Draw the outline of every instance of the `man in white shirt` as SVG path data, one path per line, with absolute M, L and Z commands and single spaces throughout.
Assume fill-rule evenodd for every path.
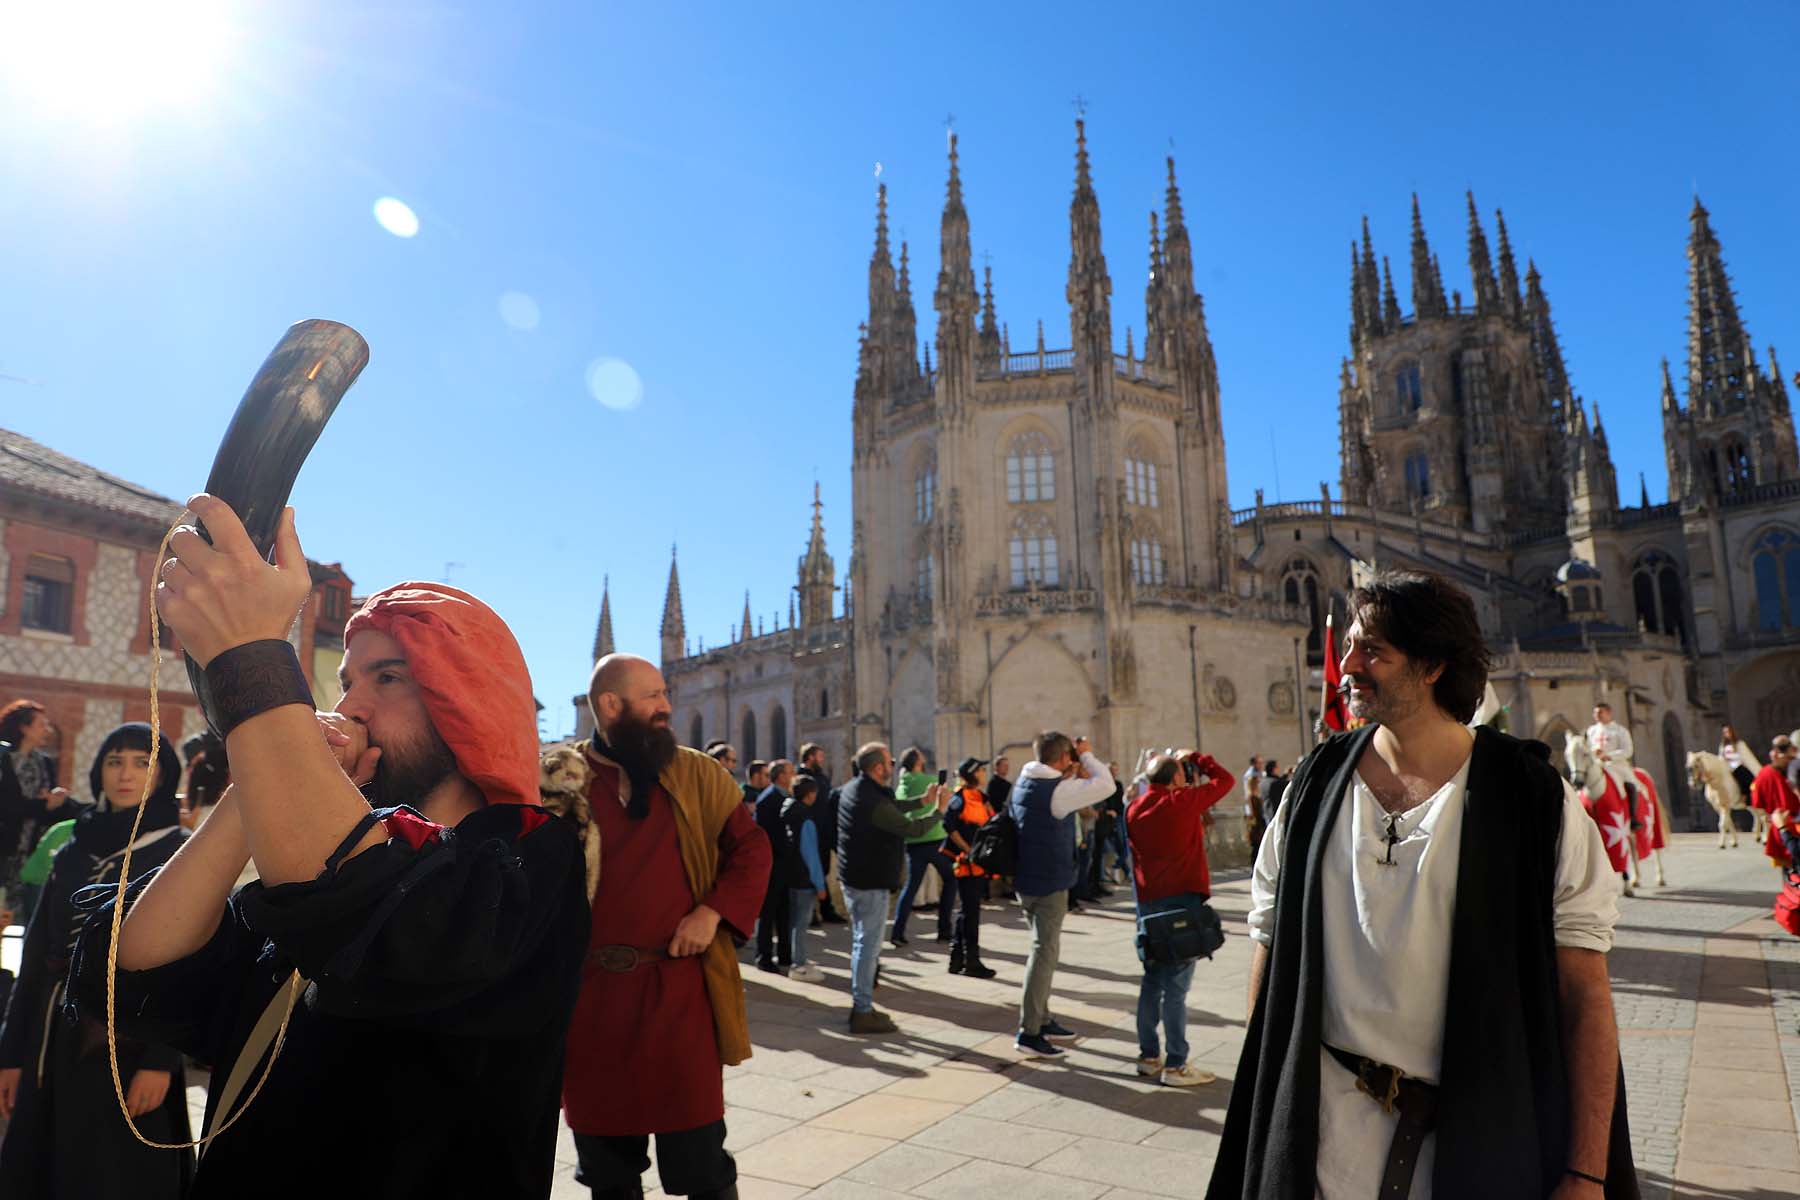
M 1616 915 L 1612 879 L 1597 830 L 1541 755 L 1501 733 L 1464 726 L 1481 701 L 1488 659 L 1468 596 L 1434 575 L 1389 572 L 1353 594 L 1342 663 L 1352 712 L 1370 725 L 1326 741 L 1301 767 L 1259 849 L 1248 922 L 1253 940 L 1248 1028 L 1208 1200 L 1343 1200 L 1550 1196 L 1557 1200 L 1636 1196 L 1606 961 Z
M 1601 700 L 1593 709 L 1593 722 L 1586 731 L 1587 741 L 1605 771 L 1617 786 L 1634 813 L 1636 808 L 1636 778 L 1633 764 L 1634 744 L 1629 729 L 1613 720 L 1613 711 L 1609 703 Z
M 1015 1050 L 1035 1058 L 1055 1058 L 1063 1052 L 1052 1041 L 1073 1038 L 1073 1032 L 1055 1022 L 1048 1011 L 1051 985 L 1060 954 L 1060 934 L 1068 903 L 1067 892 L 1076 880 L 1076 812 L 1110 798 L 1114 788 L 1113 776 L 1092 751 L 1085 737 L 1073 740 L 1058 732 L 1044 731 L 1033 740 L 1034 760 L 1022 769 L 1010 795 L 1009 805 L 1018 830 L 1014 887 L 1032 937 L 1020 1009 L 1020 1022 Z

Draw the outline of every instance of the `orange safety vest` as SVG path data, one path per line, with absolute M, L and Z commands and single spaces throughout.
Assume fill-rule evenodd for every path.
M 966 787 L 960 790 L 963 802 L 962 822 L 977 829 L 989 820 L 991 815 L 984 793 L 978 788 Z M 953 856 L 955 860 L 954 874 L 958 877 L 984 877 L 988 873 L 969 861 L 966 854 L 955 850 L 954 843 L 947 839 L 944 846 L 944 852 Z

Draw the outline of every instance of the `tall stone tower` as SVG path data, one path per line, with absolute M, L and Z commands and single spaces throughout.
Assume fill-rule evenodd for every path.
M 1116 347 L 1110 278 L 1084 121 L 1076 123 L 1066 293 L 1070 338 L 1065 349 L 1046 346 L 1041 320 L 1036 349 L 1016 353 L 998 316 L 993 269 L 976 276 L 958 138 L 950 136 L 931 344 L 918 356 L 906 249 L 896 272 L 890 249 L 886 190 L 880 189 L 854 400 L 854 527 L 852 541 L 854 740 L 917 741 L 948 761 L 969 753 L 986 756 L 1027 729 L 1016 722 L 1064 723 L 1124 742 L 1129 728 L 1168 720 L 1166 691 L 1180 687 L 1186 713 L 1195 712 L 1196 678 L 1164 681 L 1172 635 L 1189 661 L 1190 621 L 1167 610 L 1215 613 L 1229 608 L 1235 550 L 1231 534 L 1216 367 L 1172 159 L 1161 213 L 1153 214 L 1144 352 L 1140 359 L 1131 330 Z
M 1690 216 L 1691 229 L 1687 247 L 1689 294 L 1687 404 L 1684 410 L 1677 401 L 1666 361 L 1663 365 L 1662 411 L 1671 500 L 1692 500 L 1742 494 L 1756 485 L 1800 477 L 1800 465 L 1789 398 L 1772 345 L 1767 373 L 1760 369 L 1750 337 L 1744 326 L 1708 212 L 1696 197 Z
M 1340 385 L 1341 492 L 1345 499 L 1387 509 L 1420 511 L 1438 520 L 1474 530 L 1548 528 L 1562 525 L 1566 495 L 1564 438 L 1576 406 L 1536 264 L 1529 264 L 1523 296 L 1503 217 L 1497 212 L 1498 275 L 1473 196 L 1468 194 L 1468 258 L 1474 302 L 1466 305 L 1460 292 L 1446 293 L 1439 261 L 1431 250 L 1415 195 L 1411 215 L 1411 315 L 1401 312 L 1385 257 L 1379 275 L 1366 217 L 1360 249 L 1352 242 L 1351 355 L 1344 361 Z

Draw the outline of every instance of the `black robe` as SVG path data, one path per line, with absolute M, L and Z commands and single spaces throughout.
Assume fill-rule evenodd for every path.
M 1529 745 L 1485 727 L 1478 729 L 1469 773 L 1453 917 L 1432 1194 L 1445 1200 L 1518 1200 L 1549 1195 L 1566 1173 L 1569 1106 L 1556 974 L 1553 897 L 1563 806 L 1562 781 Z M 1375 732 L 1373 727 L 1327 739 L 1302 763 L 1290 786 L 1286 850 L 1277 886 L 1273 936 L 1256 1008 L 1248 1025 L 1207 1200 L 1313 1200 L 1316 1190 L 1323 967 L 1321 869 L 1323 856 L 1360 756 Z M 1618 1075 L 1605 1194 L 1617 1200 L 1635 1200 L 1639 1192 L 1632 1163 L 1622 1069 Z
M 0 1067 L 22 1067 L 14 1113 L 0 1142 L 0 1196 L 55 1200 L 116 1196 L 145 1200 L 178 1200 L 193 1174 L 193 1153 L 154 1150 L 133 1137 L 119 1111 L 108 1062 L 103 1007 L 79 1019 L 63 1012 L 64 985 L 73 942 L 83 923 L 73 898 L 86 885 L 116 885 L 124 851 L 92 853 L 79 835 L 57 851 L 40 901 L 27 928 L 19 975 L 0 1027 Z M 135 1119 L 141 1133 L 155 1141 L 180 1142 L 190 1139 L 183 1056 L 170 1044 L 120 1035 L 118 1042 L 120 1081 L 127 1090 L 137 1070 L 169 1071 L 170 1086 L 162 1106 Z M 167 862 L 188 835 L 173 824 L 141 836 L 131 859 L 133 875 L 140 877 Z
M 496 803 L 442 832 L 409 812 L 389 825 L 390 839 L 315 880 L 273 887 L 251 882 L 237 893 L 210 943 L 190 957 L 142 972 L 118 972 L 120 1027 L 174 1043 L 214 1068 L 214 1081 L 225 1080 L 253 1025 L 296 967 L 311 981 L 296 1005 L 281 1054 L 261 1091 L 202 1157 L 191 1198 L 360 1196 L 540 1200 L 552 1189 L 566 1026 L 576 998 L 590 922 L 580 848 L 570 827 L 534 807 Z M 103 1012 L 110 899 L 89 920 L 77 945 L 70 987 L 83 1012 Z M 206 1110 L 210 1128 L 220 1088 L 215 1085 Z

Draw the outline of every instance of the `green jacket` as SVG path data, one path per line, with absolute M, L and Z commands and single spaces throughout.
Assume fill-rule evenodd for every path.
M 916 820 L 936 812 L 936 807 L 925 799 L 929 790 L 937 782 L 934 774 L 915 772 L 902 772 L 895 793 L 896 799 L 909 818 Z M 941 816 L 924 833 L 907 839 L 908 845 L 944 841 L 946 834 Z
M 72 837 L 76 824 L 75 820 L 71 819 L 51 825 L 42 836 L 34 850 L 19 870 L 20 883 L 42 886 L 46 883 L 50 872 L 52 858 L 57 850 Z

